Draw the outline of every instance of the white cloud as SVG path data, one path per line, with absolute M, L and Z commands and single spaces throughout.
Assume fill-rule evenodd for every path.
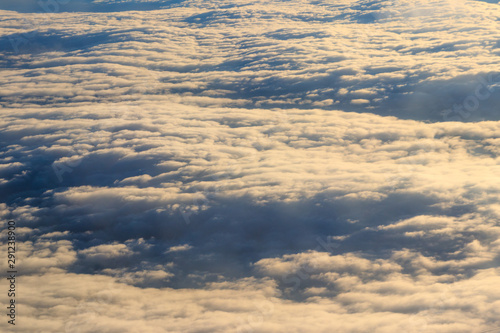
M 498 6 L 486 2 L 434 0 L 412 1 L 208 1 L 190 0 L 172 4 L 155 1 L 95 1 L 87 6 L 79 0 L 51 15 L 2 10 L 0 22 L 1 111 L 0 130 L 0 213 L 4 230 L 8 219 L 18 222 L 20 286 L 23 291 L 20 332 L 402 332 L 481 332 L 500 326 L 498 311 L 500 296 L 494 287 L 499 281 L 499 169 L 498 74 L 489 72 L 498 64 Z
M 170 247 L 167 253 L 170 252 L 186 251 L 192 248 L 193 247 L 188 244 L 185 244 L 181 245 Z

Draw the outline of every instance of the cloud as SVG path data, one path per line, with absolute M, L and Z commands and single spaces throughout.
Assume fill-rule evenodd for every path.
M 80 20 L 78 14 L 55 13 L 48 28 L 44 15 L 23 14 L 24 22 L 16 12 L 5 12 L 12 19 L 3 21 L 5 60 L 15 70 L 24 73 L 14 78 L 7 74 L 2 80 L 2 105 L 56 104 L 131 101 L 150 99 L 181 100 L 185 103 L 256 107 L 292 107 L 313 108 L 319 106 L 362 112 L 366 111 L 412 119 L 438 121 L 458 118 L 463 121 L 499 118 L 490 111 L 498 101 L 498 93 L 491 93 L 487 98 L 477 99 L 474 95 L 477 86 L 482 84 L 496 62 L 496 7 L 489 4 L 430 0 L 417 5 L 410 2 L 381 1 L 378 5 L 361 4 L 352 8 L 351 2 L 291 5 L 285 2 L 249 3 L 244 1 L 223 3 L 161 3 L 166 9 L 156 11 L 126 12 L 102 13 Z M 223 24 L 232 43 L 218 43 L 225 36 L 216 28 Z M 157 6 L 160 2 L 135 3 L 139 8 L 150 9 L 147 5 Z M 15 53 L 25 54 L 22 61 Z M 490 83 L 496 87 L 498 79 Z M 472 95 L 467 101 L 462 97 Z M 467 61 L 472 57 L 478 61 Z
M 172 252 L 186 251 L 192 248 L 193 247 L 187 244 L 182 244 L 184 245 L 180 245 L 171 247 L 170 248 L 167 252 L 167 253 Z
M 498 181 L 498 74 L 491 71 L 498 62 L 498 6 L 482 1 L 335 1 L 186 1 L 88 1 L 58 2 L 59 10 L 49 15 L 33 8 L 35 3 L 25 1 L 13 7 L 3 4 L 0 25 L 1 106 L 0 135 L 0 214 L 4 230 L 9 219 L 16 220 L 19 268 L 23 300 L 19 310 L 20 332 L 373 332 L 479 332 L 499 328 L 498 264 L 500 259 Z
M 93 259 L 102 260 L 116 259 L 114 258 L 125 256 L 129 256 L 134 253 L 124 244 L 113 243 L 115 244 L 108 244 L 96 246 L 82 250 L 83 251 L 78 252 L 86 257 Z
M 348 278 L 337 279 L 337 283 L 346 287 L 345 292 L 334 299 L 323 297 L 312 297 L 305 302 L 297 303 L 281 300 L 276 293 L 272 282 L 268 280 L 244 279 L 236 282 L 214 283 L 205 290 L 165 289 L 142 289 L 116 282 L 113 278 L 97 275 L 82 275 L 55 273 L 47 274 L 40 277 L 25 277 L 25 284 L 30 291 L 25 298 L 26 316 L 31 319 L 20 329 L 27 332 L 31 330 L 50 329 L 57 331 L 79 331 L 84 332 L 121 330 L 125 332 L 145 331 L 206 332 L 217 330 L 230 331 L 256 331 L 279 332 L 284 328 L 293 331 L 306 331 L 311 329 L 322 332 L 332 328 L 344 331 L 357 331 L 369 329 L 380 332 L 391 332 L 401 329 L 417 332 L 423 330 L 450 332 L 460 332 L 492 329 L 497 319 L 497 293 L 488 287 L 498 282 L 498 277 L 494 270 L 490 270 L 466 281 L 450 283 L 430 279 L 417 281 L 402 277 L 389 277 L 384 282 L 374 281 L 363 283 L 356 281 L 350 284 L 356 289 L 348 288 Z M 45 318 L 36 319 L 43 309 L 50 309 Z M 50 294 L 57 288 L 59 297 L 55 298 Z M 474 317 L 481 313 L 486 314 L 481 320 Z M 413 314 L 422 308 L 418 315 Z M 390 297 L 396 293 L 401 296 Z

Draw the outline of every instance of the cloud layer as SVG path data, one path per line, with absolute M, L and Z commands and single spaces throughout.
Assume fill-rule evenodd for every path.
M 406 1 L 342 1 L 228 1 L 130 2 L 118 11 L 118 1 L 60 2 L 53 14 L 25 7 L 25 13 L 3 10 L 0 22 L 1 57 L 0 184 L 2 220 L 13 219 L 18 222 L 20 287 L 19 332 L 482 332 L 500 327 L 498 309 L 500 295 L 494 290 L 500 279 L 499 206 L 499 118 L 500 74 L 494 71 L 498 58 L 498 6 L 487 2 L 430 0 L 417 4 Z

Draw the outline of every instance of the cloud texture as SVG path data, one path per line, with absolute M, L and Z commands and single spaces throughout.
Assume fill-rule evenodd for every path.
M 60 1 L 49 11 L 28 1 L 4 8 L 0 22 L 0 107 L 0 212 L 5 230 L 7 219 L 17 220 L 19 236 L 19 332 L 484 332 L 500 328 L 500 295 L 496 287 L 500 281 L 499 122 L 498 106 L 500 95 L 498 5 L 482 1 L 232 1 Z

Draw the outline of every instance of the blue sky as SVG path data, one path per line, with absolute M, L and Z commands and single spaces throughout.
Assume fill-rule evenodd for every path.
M 500 98 L 498 4 L 484 1 L 294 1 L 52 1 L 5 2 L 0 5 L 0 112 L 0 187 L 2 224 L 13 218 L 18 224 L 23 297 L 18 332 L 481 332 L 498 329 L 500 235 L 498 189 L 500 127 L 498 109 Z

